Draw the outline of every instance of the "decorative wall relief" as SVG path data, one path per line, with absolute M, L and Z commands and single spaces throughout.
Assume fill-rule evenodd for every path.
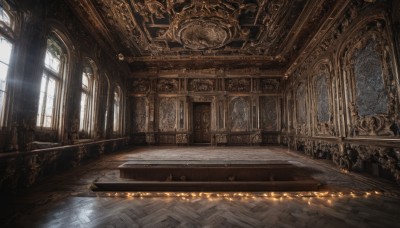
M 150 80 L 139 78 L 141 79 L 133 79 L 132 84 L 131 91 L 137 93 L 144 93 L 149 91 L 150 89 Z
M 279 92 L 281 87 L 280 84 L 281 84 L 280 79 L 261 79 L 261 88 L 262 92 Z
M 240 134 L 242 135 L 230 135 L 230 143 L 233 144 L 249 144 L 250 141 L 251 143 L 251 135 L 247 134 L 242 134 L 244 135 Z
M 174 98 L 160 98 L 159 101 L 159 129 L 162 131 L 174 131 L 176 128 L 176 99 Z
M 297 123 L 301 124 L 305 124 L 307 122 L 306 113 L 307 107 L 306 100 L 307 96 L 306 89 L 306 85 L 303 83 L 301 83 L 298 87 L 296 92 L 297 106 L 296 104 L 297 116 Z
M 321 123 L 322 122 L 328 122 L 330 119 L 330 106 L 329 97 L 328 90 L 329 92 L 328 83 L 328 76 L 326 72 L 320 72 L 320 74 L 316 76 L 315 83 L 315 90 L 317 114 L 317 122 Z
M 327 64 L 318 64 L 316 68 L 315 66 L 312 86 L 314 94 L 313 95 L 314 107 L 313 105 L 314 113 L 313 117 L 315 121 L 314 127 L 316 135 L 334 135 L 335 133 L 332 121 L 333 119 L 331 112 L 332 112 L 331 108 L 332 106 L 330 98 L 331 90 L 329 86 L 331 84 L 330 77 L 329 68 Z
M 146 100 L 148 100 L 144 97 L 134 97 L 133 100 L 133 131 L 136 132 L 145 132 L 146 130 L 146 116 L 147 104 Z
M 226 138 L 228 138 L 227 134 L 216 134 L 215 137 L 216 144 L 226 144 L 228 143 L 228 139 Z
M 251 88 L 251 79 L 237 78 L 233 78 L 235 79 L 226 79 L 225 83 L 226 87 L 226 90 L 232 92 L 249 92 Z
M 398 123 L 396 123 L 396 108 L 399 104 L 397 96 L 398 86 L 395 86 L 396 82 L 393 71 L 393 58 L 392 53 L 389 49 L 388 39 L 388 35 L 385 29 L 385 21 L 381 20 L 375 20 L 370 22 L 361 30 L 348 42 L 343 51 L 344 56 L 343 63 L 345 64 L 347 89 L 350 91 L 348 112 L 351 119 L 348 130 L 349 134 L 353 136 L 392 136 L 398 134 Z
M 213 91 L 215 86 L 215 80 L 209 79 L 190 79 L 189 82 L 189 91 L 201 92 L 208 91 Z
M 365 46 L 354 54 L 354 71 L 356 91 L 356 101 L 358 113 L 361 116 L 365 116 L 379 114 L 386 114 L 388 102 L 387 94 L 384 83 L 382 67 L 382 58 L 379 52 L 376 42 L 369 39 Z
M 246 131 L 248 127 L 249 123 L 249 118 L 250 106 L 249 101 L 242 97 L 238 97 L 238 98 L 233 99 L 230 104 L 231 122 L 231 130 L 234 131 Z
M 295 114 L 294 111 L 287 111 L 287 127 L 288 132 L 292 132 L 294 128 L 294 118 Z M 287 104 L 286 109 L 289 110 L 295 110 L 293 98 L 293 93 L 294 92 L 290 91 L 285 95 L 287 96 L 286 101 L 287 99 Z
M 158 92 L 177 92 L 178 90 L 178 84 L 179 84 L 177 79 L 159 79 L 158 81 L 157 88 Z
M 263 96 L 264 97 L 260 97 L 260 106 L 261 124 L 260 128 L 263 129 L 267 131 L 277 131 L 277 115 L 278 117 L 277 108 L 277 97 Z
M 222 101 L 220 100 L 218 104 L 218 124 L 220 129 L 224 129 L 225 127 L 225 108 L 224 101 Z
M 182 128 L 180 129 L 184 128 L 184 102 L 182 101 L 180 101 L 179 108 L 179 128 Z
M 186 134 L 177 134 L 176 137 L 176 143 L 179 144 L 187 144 L 188 142 L 188 135 Z
M 258 131 L 254 133 L 251 136 L 251 143 L 254 144 L 258 144 L 262 143 L 262 136 L 261 131 Z
M 156 140 L 155 139 L 155 135 L 152 133 L 146 133 L 146 140 L 145 140 L 148 145 L 152 145 L 155 144 Z

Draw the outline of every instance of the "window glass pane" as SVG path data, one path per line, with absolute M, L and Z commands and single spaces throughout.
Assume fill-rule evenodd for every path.
M 104 126 L 104 132 L 108 131 L 107 130 L 107 122 L 108 116 L 108 112 L 106 109 L 105 113 Z M 108 109 L 108 105 L 106 108 Z
M 51 127 L 52 125 L 53 110 L 55 97 L 55 87 L 56 87 L 54 79 L 49 78 L 48 84 L 47 87 L 46 101 L 45 106 L 45 117 L 43 125 L 45 127 Z
M 47 80 L 47 76 L 44 74 L 42 77 L 41 83 L 40 94 L 39 104 L 38 109 L 37 122 L 37 126 L 41 126 L 41 119 L 43 115 L 43 104 L 45 95 Z
M 119 106 L 116 104 L 115 103 L 114 110 L 114 120 L 113 127 L 114 132 L 117 132 L 119 129 Z
M 40 92 L 43 92 L 43 94 L 46 90 L 47 80 L 48 76 L 45 74 L 43 74 L 41 82 Z
M 48 85 L 47 88 L 46 106 L 45 113 L 46 116 L 52 116 L 53 110 L 54 101 L 55 89 L 55 83 L 54 79 L 49 79 Z
M 43 122 L 43 127 L 51 127 L 51 125 L 52 117 L 50 116 L 45 116 L 44 123 Z
M 4 108 L 5 103 L 4 101 L 5 97 L 5 93 L 2 91 L 0 91 L 0 120 L 2 120 L 2 116 Z
M 113 128 L 114 132 L 120 131 L 119 130 L 119 122 L 120 112 L 119 107 L 120 109 L 119 98 L 119 93 L 115 92 L 114 95 L 114 119 Z
M 0 8 L 0 21 L 4 23 L 9 27 L 11 26 L 11 21 L 9 16 L 1 6 Z
M 46 68 L 47 68 L 57 73 L 59 72 L 60 64 L 60 58 L 52 53 L 48 50 L 46 51 L 45 64 Z
M 8 70 L 8 66 L 0 62 L 0 91 L 5 91 L 6 85 L 7 74 Z
M 83 73 L 82 78 L 82 88 L 86 90 L 88 89 L 89 85 L 89 79 L 87 74 L 85 73 Z
M 85 130 L 85 125 L 84 127 L 86 120 L 86 115 L 85 115 L 87 111 L 87 95 L 86 93 L 82 93 L 81 100 L 80 118 L 80 128 L 81 130 Z
M 8 65 L 9 64 L 12 48 L 12 43 L 11 43 L 7 40 L 4 37 L 0 36 L 0 61 Z

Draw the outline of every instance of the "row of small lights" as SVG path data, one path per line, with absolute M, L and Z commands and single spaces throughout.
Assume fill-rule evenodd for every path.
M 310 205 L 313 198 L 321 199 L 325 199 L 327 203 L 331 204 L 333 199 L 348 197 L 354 198 L 359 197 L 363 197 L 367 198 L 370 196 L 382 195 L 384 193 L 377 191 L 368 191 L 364 192 L 299 192 L 291 192 L 289 193 L 285 192 L 251 193 L 246 192 L 222 193 L 198 192 L 185 193 L 187 192 L 111 192 L 105 193 L 106 196 L 111 197 L 115 197 L 133 199 L 156 198 L 176 198 L 180 199 L 184 201 L 189 201 L 201 199 L 204 199 L 212 201 L 221 200 L 233 201 L 242 200 L 263 200 L 281 201 L 286 200 L 299 199 L 308 200 L 308 204 Z

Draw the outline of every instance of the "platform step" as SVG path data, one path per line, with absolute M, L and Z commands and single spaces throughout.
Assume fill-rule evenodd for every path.
M 219 191 L 225 192 L 240 191 L 318 191 L 320 186 L 319 182 L 315 180 L 302 180 L 300 181 L 253 181 L 239 182 L 235 181 L 233 182 L 206 182 L 202 181 L 196 182 L 177 182 L 173 181 L 169 182 L 143 181 L 117 182 L 100 182 L 94 183 L 93 191 L 164 191 L 196 192 Z
M 310 171 L 302 167 L 296 166 L 288 162 L 280 161 L 199 161 L 194 160 L 190 161 L 135 161 L 127 162 L 119 166 L 120 173 L 120 177 L 124 179 L 129 179 L 139 181 L 187 181 L 191 182 L 195 181 L 199 182 L 232 181 L 283 181 L 296 181 L 305 179 L 309 179 Z

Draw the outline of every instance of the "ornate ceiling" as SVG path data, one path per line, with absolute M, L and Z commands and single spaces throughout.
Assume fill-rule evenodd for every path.
M 331 13 L 337 4 L 343 4 L 344 1 L 326 0 L 212 0 L 94 0 L 66 0 L 80 19 L 97 39 L 101 39 L 109 51 L 115 54 L 121 53 L 120 58 L 129 63 L 132 69 L 147 67 L 156 67 L 164 69 L 170 69 L 182 67 L 190 68 L 205 67 L 226 67 L 230 68 L 251 67 L 272 70 L 285 70 L 296 58 L 320 29 L 326 20 L 332 17 Z

